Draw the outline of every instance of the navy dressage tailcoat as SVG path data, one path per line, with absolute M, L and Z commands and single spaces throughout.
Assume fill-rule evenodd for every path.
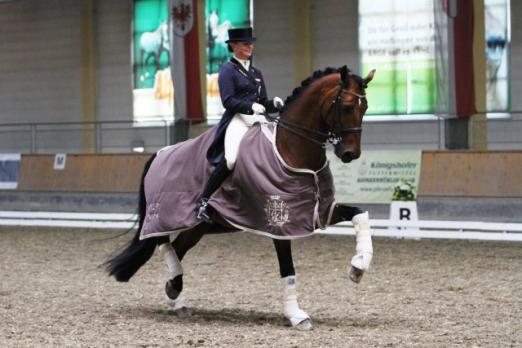
M 253 114 L 252 105 L 255 102 L 261 104 L 265 107 L 267 112 L 272 113 L 277 111 L 273 104 L 273 100 L 268 99 L 266 88 L 261 71 L 251 65 L 248 71 L 244 69 L 241 63 L 234 58 L 222 66 L 219 72 L 218 82 L 219 86 L 221 100 L 224 107 L 225 111 L 219 123 L 215 128 L 214 133 L 214 139 L 207 152 L 207 158 L 210 163 L 216 165 L 224 160 L 224 139 L 226 130 L 234 115 L 238 113 L 245 114 Z

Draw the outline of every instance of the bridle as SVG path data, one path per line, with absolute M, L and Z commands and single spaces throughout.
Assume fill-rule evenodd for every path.
M 337 92 L 335 97 L 332 101 L 332 105 L 329 109 L 326 115 L 330 114 L 330 111 L 333 107 L 335 114 L 334 119 L 334 123 L 326 133 L 321 131 L 304 127 L 297 124 L 286 121 L 279 116 L 265 115 L 267 119 L 273 122 L 291 132 L 320 146 L 325 149 L 331 145 L 335 146 L 341 143 L 343 133 L 347 133 L 358 134 L 362 133 L 362 127 L 341 128 L 342 95 L 343 91 L 349 94 L 356 96 L 360 105 L 362 99 L 366 98 L 365 94 L 360 94 L 347 90 L 346 91 L 347 86 L 346 82 L 342 81 Z M 313 137 L 309 136 L 308 134 L 314 135 L 320 137 L 326 138 L 325 142 L 322 142 Z M 324 117 L 320 115 L 321 119 L 328 125 L 328 123 Z

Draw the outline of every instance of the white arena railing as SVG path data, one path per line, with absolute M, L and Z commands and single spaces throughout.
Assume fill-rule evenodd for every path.
M 91 228 L 108 229 L 128 229 L 137 224 L 137 218 L 136 214 L 124 213 L 89 213 L 67 212 L 40 212 L 18 211 L 0 211 L 0 225 L 11 226 L 38 226 L 61 227 Z
M 408 238 L 415 239 L 429 238 L 444 239 L 463 239 L 505 241 L 522 241 L 522 223 L 483 222 L 467 221 L 451 221 L 425 220 L 411 221 L 405 220 L 371 219 L 372 236 L 379 237 Z M 41 226 L 79 228 L 114 229 L 129 229 L 137 225 L 137 215 L 128 213 L 88 213 L 66 212 L 38 212 L 16 211 L 0 211 L 0 225 L 9 226 Z M 332 235 L 355 235 L 352 223 L 346 222 L 329 227 L 325 230 L 318 230 L 316 233 Z
M 372 235 L 376 237 L 387 237 L 419 239 L 424 238 L 449 239 L 468 239 L 483 240 L 506 241 L 522 241 L 522 223 L 483 222 L 467 221 L 417 220 L 419 221 L 381 219 L 371 219 L 370 224 L 372 231 Z M 340 223 L 329 227 L 321 233 L 336 235 L 355 235 L 353 227 L 351 223 Z

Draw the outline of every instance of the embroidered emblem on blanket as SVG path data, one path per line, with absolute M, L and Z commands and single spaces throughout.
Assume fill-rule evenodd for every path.
M 289 221 L 289 211 L 288 206 L 285 201 L 281 200 L 279 195 L 274 195 L 267 199 L 264 210 L 265 210 L 267 221 L 270 226 L 281 226 Z
M 150 203 L 152 204 L 148 204 L 146 210 L 146 215 L 145 220 L 148 221 L 159 218 L 159 203 Z

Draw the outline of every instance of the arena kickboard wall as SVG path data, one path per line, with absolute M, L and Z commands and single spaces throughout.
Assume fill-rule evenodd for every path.
M 522 197 L 522 151 L 422 151 L 422 164 L 418 196 L 453 197 Z M 18 187 L 19 191 L 59 191 L 82 192 L 137 192 L 144 164 L 150 156 L 149 154 L 87 154 L 85 155 L 67 155 L 64 170 L 53 169 L 55 155 L 22 155 Z
M 58 191 L 81 192 L 138 192 L 140 180 L 144 165 L 150 155 L 119 154 L 91 155 L 87 154 L 77 155 L 66 155 L 65 167 L 61 170 L 54 169 L 54 155 L 22 155 L 18 185 L 18 190 L 25 191 Z
M 423 151 L 419 192 L 419 196 L 448 196 L 471 197 L 522 197 L 522 151 Z

